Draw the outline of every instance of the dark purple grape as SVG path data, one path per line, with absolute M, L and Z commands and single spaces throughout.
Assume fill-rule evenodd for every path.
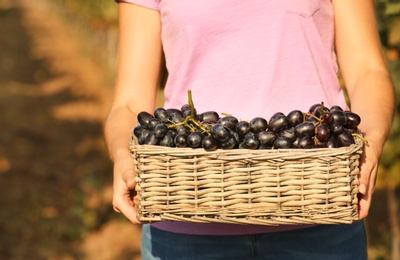
M 334 120 L 334 119 L 331 112 L 325 112 L 321 117 L 323 123 L 327 124 L 331 124 Z
M 142 133 L 144 129 L 142 125 L 138 125 L 134 128 L 133 133 L 137 138 L 142 134 Z
M 175 147 L 175 141 L 174 143 L 175 136 L 175 132 L 170 130 L 169 130 L 165 136 L 160 140 L 159 145 L 162 146 L 171 147 Z
M 327 148 L 337 148 L 338 146 L 338 144 L 335 136 L 331 136 L 328 138 L 329 139 L 325 141 L 326 147 Z
M 168 128 L 167 125 L 166 125 L 162 123 L 158 124 L 154 129 L 154 131 L 155 137 L 159 138 L 159 139 L 164 137 L 168 132 Z
M 223 149 L 233 149 L 237 147 L 238 143 L 236 138 L 232 135 L 225 141 L 221 142 L 220 143 L 220 147 Z
M 331 112 L 338 111 L 343 111 L 343 109 L 339 106 L 335 105 L 331 107 L 330 110 Z
M 181 111 L 183 112 L 187 111 L 191 111 L 191 108 L 189 104 L 185 104 L 181 107 Z
M 304 115 L 302 111 L 298 110 L 292 110 L 287 116 L 288 119 L 291 126 L 294 127 L 299 124 L 303 122 L 304 120 Z
M 151 118 L 148 123 L 148 127 L 149 129 L 154 130 L 157 125 L 161 123 L 161 121 L 159 119 L 155 118 Z
M 286 149 L 293 148 L 293 142 L 288 138 L 284 136 L 278 136 L 274 143 L 274 148 L 277 149 Z
M 327 144 L 326 141 L 317 141 L 319 142 L 315 142 L 314 147 L 315 148 L 327 148 Z
M 182 113 L 170 113 L 169 116 L 169 120 L 175 123 L 182 123 L 184 121 L 184 117 L 183 117 Z
M 189 137 L 185 134 L 177 134 L 174 139 L 174 140 L 176 147 L 183 148 L 183 147 L 187 147 L 187 137 Z
M 169 118 L 169 116 L 167 110 L 163 108 L 157 108 L 154 112 L 154 117 L 158 119 L 163 123 L 167 123 Z
M 158 145 L 159 143 L 159 138 L 156 137 L 154 133 L 154 131 L 150 131 L 150 132 L 147 136 L 145 140 L 144 144 L 151 145 Z
M 183 118 L 190 117 L 192 117 L 191 111 L 190 110 L 186 110 L 184 111 L 183 112 Z M 198 120 L 198 117 L 197 112 L 198 111 L 194 110 L 193 119 Z
M 328 139 L 330 136 L 330 127 L 328 125 L 324 124 L 319 124 L 316 129 L 316 136 L 320 141 L 324 141 Z
M 202 141 L 202 147 L 207 151 L 213 151 L 217 149 L 218 147 L 218 141 L 213 138 L 214 137 L 209 136 L 205 136 Z
M 213 124 L 216 124 L 211 122 L 202 121 L 201 124 L 207 131 L 211 131 L 211 128 Z
M 178 133 L 176 129 L 169 129 L 167 134 L 169 134 L 173 136 L 174 138 Z
M 236 131 L 230 129 L 230 135 L 234 137 L 238 145 L 241 141 L 241 139 L 239 135 Z
M 293 142 L 296 140 L 296 136 L 294 127 L 292 127 L 281 131 L 279 134 L 279 136 L 284 136 L 288 138 Z
M 322 106 L 317 106 L 312 113 L 315 117 L 320 118 L 321 118 L 324 113 L 330 112 L 329 109 L 329 108 Z
M 145 141 L 147 137 L 152 131 L 148 129 L 144 129 L 141 133 L 141 134 L 138 138 L 138 143 L 142 145 L 143 144 L 145 144 Z
M 308 112 L 311 113 L 313 113 L 318 106 L 318 108 L 322 105 L 319 103 L 317 103 L 315 104 L 310 107 Z
M 250 132 L 244 136 L 243 140 L 244 146 L 248 149 L 253 149 L 251 150 L 258 149 L 260 145 L 260 143 L 255 134 L 251 132 Z
M 230 134 L 230 130 L 224 126 L 219 124 L 216 124 L 211 127 L 211 131 L 210 131 L 213 138 L 217 140 L 222 142 L 227 140 L 229 138 Z
M 312 137 L 308 136 L 304 136 L 300 138 L 299 137 L 296 147 L 302 149 L 310 149 L 314 147 L 314 141 Z
M 342 125 L 343 126 L 347 124 L 347 121 L 348 119 L 346 115 L 343 111 L 336 110 L 336 111 L 331 112 L 334 122 L 336 122 Z
M 207 111 L 200 114 L 199 115 L 199 121 L 203 121 L 215 123 L 219 120 L 219 114 L 214 111 Z
M 257 138 L 259 141 L 261 146 L 268 147 L 272 147 L 277 137 L 277 135 L 271 131 L 262 131 L 257 134 Z
M 246 134 L 250 132 L 250 126 L 249 122 L 245 121 L 241 121 L 239 122 L 238 122 L 235 128 L 236 128 L 236 132 L 240 135 L 238 136 L 242 136 L 242 137 L 246 135 Z
M 181 125 L 176 128 L 177 132 L 177 134 L 181 134 L 188 135 L 192 132 L 190 130 L 187 126 L 183 125 Z
M 336 122 L 333 122 L 330 126 L 330 127 L 332 134 L 336 135 L 341 133 L 343 128 L 343 127 L 340 123 Z
M 320 124 L 320 121 L 315 117 L 312 116 L 308 117 L 306 122 L 308 122 L 312 123 L 315 127 L 319 124 Z
M 177 114 L 181 116 L 183 116 L 183 114 L 181 110 L 179 109 L 173 108 L 170 108 L 166 109 L 167 112 L 170 117 L 172 114 Z
M 338 135 L 337 136 L 337 141 L 338 147 L 343 147 L 350 146 L 350 145 L 355 143 L 354 137 L 352 135 L 350 131 L 345 128 L 343 128 L 342 132 Z
M 257 132 L 265 131 L 267 129 L 268 125 L 267 120 L 263 118 L 259 117 L 255 117 L 249 122 L 250 126 L 250 131 L 254 133 L 259 133 Z
M 238 122 L 238 119 L 236 117 L 232 116 L 225 116 L 220 118 L 217 123 L 222 125 L 232 130 L 235 130 L 236 126 Z
M 295 135 L 298 137 L 306 136 L 310 136 L 311 137 L 315 135 L 315 125 L 311 122 L 307 121 L 298 125 L 294 128 L 295 130 Z
M 285 116 L 285 114 L 281 112 L 277 112 L 275 113 L 271 116 L 270 121 L 274 120 L 279 117 L 284 116 Z
M 248 149 L 245 145 L 245 144 L 246 143 L 242 142 L 240 143 L 239 144 L 238 149 Z
M 192 116 L 192 110 L 189 104 L 186 104 L 182 106 L 181 109 L 183 117 L 185 118 L 189 116 Z M 195 108 L 193 110 L 193 117 L 196 119 L 198 119 L 197 112 Z
M 203 138 L 203 134 L 199 132 L 195 131 L 197 132 L 193 132 L 188 135 L 187 140 L 188 145 L 192 148 L 196 148 L 201 147 L 202 140 Z
M 282 115 L 275 117 L 276 118 L 270 120 L 269 124 L 268 129 L 275 133 L 279 133 L 281 131 L 285 129 L 289 126 L 289 121 L 287 117 L 283 115 Z
M 359 132 L 359 130 L 356 126 L 356 128 L 348 128 L 346 129 L 350 131 L 350 133 L 355 134 Z
M 139 113 L 137 117 L 139 124 L 143 126 L 145 128 L 149 128 L 149 122 L 152 117 L 153 119 L 153 115 L 150 114 L 150 113 L 143 111 Z
M 360 116 L 359 115 L 355 113 L 350 111 L 346 111 L 345 113 L 347 117 L 347 122 L 344 126 L 347 128 L 354 129 L 360 124 L 361 120 Z

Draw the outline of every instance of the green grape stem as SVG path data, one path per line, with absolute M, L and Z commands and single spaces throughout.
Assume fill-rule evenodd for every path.
M 194 111 L 195 109 L 192 97 L 192 93 L 190 87 L 188 90 L 188 103 L 191 109 L 191 118 L 194 119 Z
M 357 133 L 353 133 L 352 136 L 355 137 L 360 138 L 364 143 L 365 144 L 367 145 L 368 144 L 368 140 L 364 138 L 362 134 Z
M 232 116 L 232 114 L 226 113 L 222 112 L 224 113 L 220 113 L 224 116 Z
M 320 109 L 321 116 L 322 115 L 326 112 L 324 110 L 325 106 L 324 108 L 324 103 L 322 100 L 321 104 Z
M 309 112 L 305 113 L 306 116 L 309 116 L 315 118 L 317 120 L 318 120 L 319 123 L 322 123 L 322 119 Z
M 183 122 L 178 123 L 171 121 L 173 120 L 168 120 L 169 124 L 166 126 L 171 129 L 175 129 L 180 126 L 183 125 L 189 128 L 191 132 L 195 132 L 197 130 L 201 130 L 202 134 L 206 133 L 207 135 L 211 135 L 210 131 L 205 128 L 199 121 L 195 119 L 195 115 L 194 113 L 195 109 L 191 91 L 189 88 L 188 93 L 188 103 L 190 107 L 191 111 L 191 114 L 185 118 Z

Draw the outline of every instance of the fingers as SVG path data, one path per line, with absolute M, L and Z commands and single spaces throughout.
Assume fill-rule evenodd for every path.
M 140 222 L 137 218 L 137 212 L 133 200 L 136 195 L 135 186 L 136 186 L 135 175 L 132 162 L 129 159 L 129 162 L 125 164 L 123 163 L 118 164 L 114 169 L 114 190 L 113 207 L 115 212 L 121 213 L 133 223 L 136 224 L 140 224 Z
M 361 196 L 359 198 L 359 218 L 362 219 L 368 216 L 369 211 L 372 199 L 372 197 L 375 187 L 375 183 L 377 174 L 378 160 L 379 160 L 377 156 L 372 156 L 371 149 L 367 146 L 365 149 L 363 154 L 360 159 L 360 164 L 359 187 L 359 192 Z
M 135 175 L 133 170 L 131 169 L 128 170 L 123 173 L 122 178 L 125 183 L 128 190 L 134 190 L 136 185 Z
M 119 213 L 121 213 L 127 218 L 134 224 L 141 224 L 140 220 L 138 218 L 136 209 L 133 205 L 126 206 L 128 205 L 121 205 L 122 210 L 121 211 L 118 207 L 114 206 L 114 210 Z
M 369 199 L 368 197 L 370 196 L 363 196 L 359 201 L 359 207 L 358 211 L 359 219 L 363 219 L 367 217 L 368 215 L 371 203 L 370 197 Z
M 121 213 L 133 223 L 136 224 L 140 224 L 140 222 L 138 219 L 136 208 L 131 195 L 131 191 L 125 189 L 121 195 L 120 190 L 121 189 L 115 189 L 114 195 L 113 206 L 115 212 Z

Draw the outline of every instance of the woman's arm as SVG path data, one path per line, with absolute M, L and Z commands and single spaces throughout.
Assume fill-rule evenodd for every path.
M 395 98 L 393 85 L 382 54 L 374 12 L 374 4 L 372 0 L 333 0 L 335 16 L 336 46 L 339 64 L 350 99 L 351 110 L 360 115 L 362 121 L 359 127 L 368 142 L 365 147 L 361 161 L 360 184 L 359 189 L 363 196 L 359 203 L 359 218 L 365 218 L 368 214 L 374 189 L 378 166 L 384 143 L 389 133 L 394 110 Z
M 106 143 L 110 156 L 114 163 L 114 190 L 113 205 L 115 210 L 124 214 L 132 223 L 138 223 L 132 197 L 135 185 L 134 176 L 134 168 L 131 155 L 128 149 L 129 139 L 133 129 L 136 124 L 137 114 L 141 111 L 153 112 L 154 108 L 162 57 L 161 33 L 159 12 L 134 5 L 135 4 L 119 3 L 119 44 L 117 74 L 114 98 L 113 103 L 105 123 L 104 132 Z

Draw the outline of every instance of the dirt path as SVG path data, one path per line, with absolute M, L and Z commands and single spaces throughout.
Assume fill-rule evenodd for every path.
M 139 240 L 140 230 L 112 211 L 111 204 L 111 180 L 112 166 L 107 156 L 102 137 L 102 126 L 110 101 L 110 87 L 105 85 L 102 70 L 89 56 L 82 53 L 79 39 L 45 1 L 11 0 L 2 0 L 0 4 L 0 185 L 0 257 L 4 259 L 139 259 Z

